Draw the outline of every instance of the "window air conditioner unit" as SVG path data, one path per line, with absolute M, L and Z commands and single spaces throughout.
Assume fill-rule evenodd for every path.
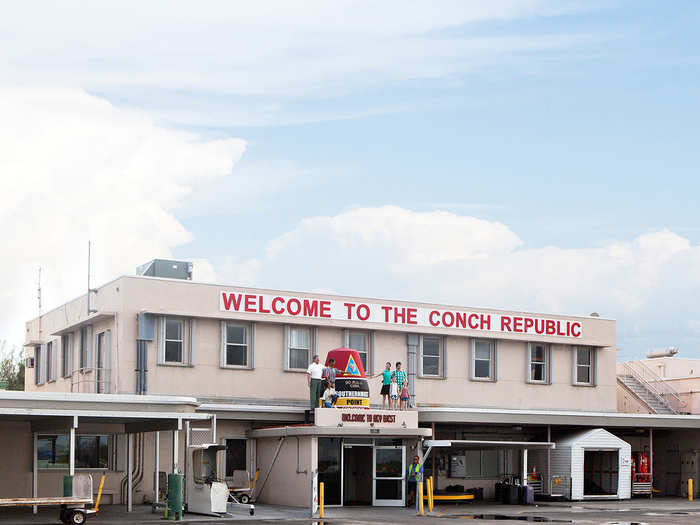
M 26 357 L 25 360 L 25 368 L 34 368 L 34 357 Z

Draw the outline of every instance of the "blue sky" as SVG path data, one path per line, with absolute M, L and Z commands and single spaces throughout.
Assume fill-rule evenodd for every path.
M 7 251 L 24 253 L 5 270 L 22 275 L 5 295 L 0 338 L 21 341 L 21 321 L 33 315 L 31 266 L 47 268 L 47 302 L 57 304 L 82 292 L 82 248 L 88 236 L 94 238 L 97 273 L 107 279 L 157 255 L 196 259 L 203 278 L 243 284 L 578 314 L 598 312 L 618 319 L 619 357 L 630 358 L 655 347 L 680 344 L 682 355 L 700 357 L 700 322 L 694 298 L 700 288 L 697 192 L 700 50 L 697 31 L 700 9 L 698 2 L 596 2 L 517 0 L 498 2 L 433 2 L 243 3 L 152 3 L 136 10 L 136 3 L 46 6 L 14 6 L 0 24 L 0 78 L 10 92 L 6 108 L 41 108 L 31 120 L 16 112 L 21 132 L 10 134 L 11 143 L 47 161 L 30 165 L 0 149 L 0 165 L 35 182 L 72 177 L 97 204 L 86 211 L 89 226 L 59 207 L 37 212 L 35 228 L 63 221 L 70 232 L 49 251 L 37 255 L 18 239 Z M 55 166 L 55 140 L 34 141 L 52 122 L 74 122 L 55 132 L 66 139 L 64 171 Z M 13 205 L 0 227 L 8 239 L 22 214 Z M 28 202 L 38 187 L 15 184 L 16 202 Z M 127 179 L 137 195 L 118 198 L 112 190 Z M 121 250 L 100 243 L 100 234 L 121 238 Z M 432 224 L 445 235 L 437 237 L 420 224 Z M 67 191 L 68 184 L 55 184 L 54 191 Z

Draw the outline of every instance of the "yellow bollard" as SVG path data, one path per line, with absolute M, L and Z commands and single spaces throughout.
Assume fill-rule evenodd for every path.
M 423 485 L 422 481 L 418 481 L 417 484 L 417 495 L 419 502 L 419 513 L 422 517 L 424 514 L 423 490 Z
M 430 512 L 432 512 L 434 503 L 433 500 L 433 478 L 432 476 L 428 478 L 428 508 Z
M 694 479 L 690 478 L 688 480 L 688 501 L 693 501 L 693 480 Z
M 95 505 L 93 509 L 96 512 L 100 511 L 99 510 L 99 506 L 105 480 L 105 473 L 103 473 L 101 479 L 99 486 L 98 493 Z
M 319 517 L 322 518 L 324 517 L 324 482 L 320 482 L 319 485 Z

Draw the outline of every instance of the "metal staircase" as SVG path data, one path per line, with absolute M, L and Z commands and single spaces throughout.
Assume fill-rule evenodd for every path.
M 642 363 L 638 361 L 617 363 L 617 380 L 621 383 L 652 410 L 652 412 L 659 414 L 677 414 L 682 413 L 687 404 L 667 382 Z

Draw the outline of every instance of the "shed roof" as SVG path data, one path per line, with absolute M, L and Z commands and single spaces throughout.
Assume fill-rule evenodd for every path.
M 602 440 L 604 440 L 606 447 L 619 448 L 630 447 L 629 443 L 602 428 L 596 428 L 570 434 L 556 441 L 558 447 L 584 446 L 591 441 L 595 441 L 596 445 L 600 446 Z

